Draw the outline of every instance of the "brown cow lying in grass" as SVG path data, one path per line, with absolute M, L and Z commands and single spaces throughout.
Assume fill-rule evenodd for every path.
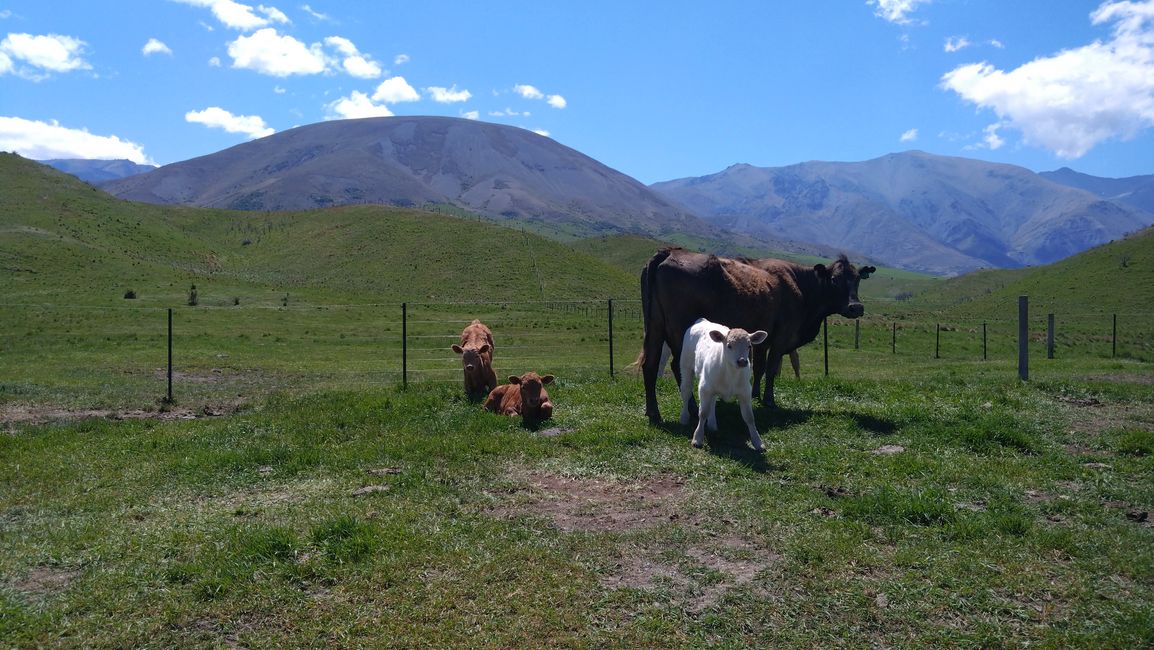
M 544 386 L 554 381 L 554 375 L 541 376 L 531 371 L 519 376 L 513 375 L 508 378 L 509 383 L 497 387 L 490 392 L 484 406 L 486 410 L 499 414 L 514 416 L 521 415 L 525 421 L 538 421 L 551 418 L 553 405 Z
M 451 349 L 462 356 L 465 392 L 471 398 L 481 398 L 498 386 L 495 372 L 492 367 L 492 357 L 494 346 L 491 330 L 476 319 L 461 332 L 460 343 L 452 345 Z

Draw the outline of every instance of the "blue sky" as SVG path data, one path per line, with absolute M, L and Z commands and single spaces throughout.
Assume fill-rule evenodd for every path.
M 1154 1 L 1019 0 L 793 0 L 745 2 L 541 1 L 409 2 L 330 0 L 0 0 L 0 149 L 30 157 L 125 158 L 162 165 L 212 153 L 257 137 L 324 120 L 375 115 L 441 115 L 483 120 L 539 131 L 645 183 L 715 173 L 734 163 L 779 166 L 811 160 L 859 161 L 910 149 L 1010 163 L 1041 171 L 1067 166 L 1094 175 L 1120 177 L 1154 172 Z

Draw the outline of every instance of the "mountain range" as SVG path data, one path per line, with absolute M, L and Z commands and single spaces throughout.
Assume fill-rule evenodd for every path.
M 83 159 L 49 159 L 41 162 L 61 171 L 68 173 L 92 184 L 97 184 L 144 173 L 155 170 L 158 166 L 138 164 L 125 159 L 105 160 Z
M 1058 183 L 1021 167 L 912 151 L 861 162 L 810 162 L 772 169 L 738 164 L 712 175 L 657 183 L 651 188 L 726 229 L 771 236 L 784 237 L 855 250 L 898 267 L 944 275 L 954 275 L 985 267 L 1004 268 L 1046 264 L 1136 231 L 1154 222 L 1154 214 L 1128 204 L 1109 200 L 1086 190 Z
M 645 185 L 547 137 L 517 128 L 461 119 L 433 117 L 390 117 L 326 122 L 299 127 L 205 156 L 101 184 L 102 189 L 122 198 L 155 203 L 253 210 L 296 210 L 355 204 L 386 204 L 462 212 L 514 223 L 567 240 L 628 232 L 728 252 L 753 243 L 755 248 L 827 256 L 838 250 L 892 266 L 940 275 L 955 275 L 981 268 L 1046 264 L 1154 223 L 1148 178 L 1098 179 L 1067 170 L 1040 175 L 1020 167 L 911 151 L 862 162 L 810 162 L 772 169 L 738 164 L 715 174 Z

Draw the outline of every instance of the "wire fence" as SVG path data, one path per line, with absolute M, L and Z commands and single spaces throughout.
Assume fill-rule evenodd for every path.
M 557 301 L 357 304 L 351 305 L 184 306 L 173 308 L 171 340 L 167 328 L 168 308 L 40 305 L 0 305 L 0 403 L 31 395 L 79 389 L 110 393 L 155 390 L 158 383 L 173 375 L 179 394 L 242 393 L 286 386 L 353 386 L 462 381 L 460 358 L 449 349 L 475 317 L 491 327 L 495 340 L 493 363 L 499 380 L 531 370 L 564 378 L 607 378 L 622 373 L 641 351 L 644 320 L 639 299 L 594 301 Z M 1017 314 L 1008 311 L 1004 318 L 941 319 L 871 313 L 858 320 L 830 317 L 823 335 L 802 350 L 804 375 L 839 369 L 828 361 L 852 350 L 904 360 L 974 361 L 1014 359 L 1019 352 Z M 1154 313 L 1109 314 L 1103 313 L 1031 314 L 1027 320 L 1027 356 L 1037 359 L 1118 358 L 1154 361 Z M 172 365 L 168 367 L 168 345 L 172 345 Z

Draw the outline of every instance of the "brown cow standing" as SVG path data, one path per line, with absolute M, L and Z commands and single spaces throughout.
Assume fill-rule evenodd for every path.
M 551 418 L 553 405 L 544 386 L 554 381 L 554 375 L 541 376 L 534 372 L 528 372 L 520 376 L 513 375 L 508 378 L 509 383 L 495 388 L 490 392 L 484 406 L 485 410 L 504 415 L 521 415 L 525 421 L 538 421 Z
M 478 320 L 474 319 L 471 324 L 465 327 L 461 334 L 460 343 L 452 345 L 451 349 L 462 357 L 465 393 L 471 398 L 482 398 L 497 386 L 497 379 L 491 364 L 494 346 L 491 330 Z
M 815 339 L 824 318 L 834 314 L 856 319 L 865 312 L 857 294 L 859 281 L 877 269 L 871 266 L 856 270 L 843 255 L 829 266 L 819 264 L 809 267 L 779 260 L 736 260 L 698 253 L 679 248 L 664 248 L 652 257 L 640 276 L 645 330 L 642 363 L 646 396 L 646 413 L 653 425 L 662 422 L 656 397 L 656 384 L 662 344 L 668 344 L 674 356 L 672 367 L 680 385 L 680 354 L 685 331 L 700 317 L 751 331 L 762 329 L 769 333 L 766 342 L 756 348 L 753 357 L 754 394 L 759 393 L 761 377 L 767 378 L 762 403 L 774 407 L 773 374 L 766 375 L 766 368 L 779 369 L 782 356 Z

